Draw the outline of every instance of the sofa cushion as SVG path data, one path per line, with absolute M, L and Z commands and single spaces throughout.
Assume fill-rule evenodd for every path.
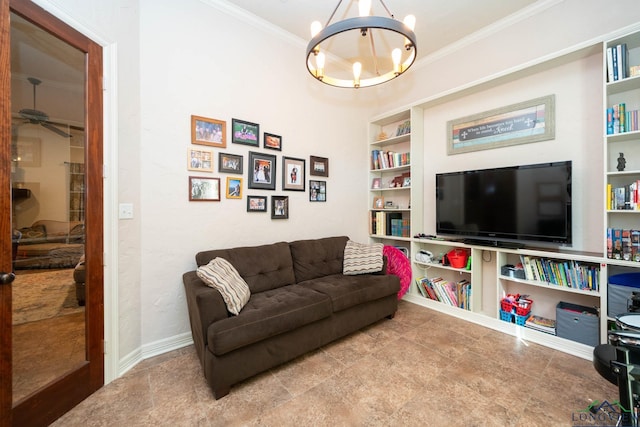
M 343 274 L 348 275 L 353 275 L 378 272 L 382 270 L 384 265 L 383 256 L 383 249 L 384 245 L 382 243 L 366 244 L 359 243 L 349 240 L 346 244 L 344 252 Z
M 349 276 L 337 274 L 300 283 L 301 286 L 305 286 L 327 295 L 331 298 L 332 308 L 334 312 L 341 311 L 360 304 L 379 299 L 391 295 L 397 294 L 400 288 L 399 278 L 394 275 L 359 275 Z
M 346 242 L 350 239 L 344 235 L 339 237 L 333 237 L 309 240 L 299 240 L 290 243 L 291 253 L 293 260 L 293 267 L 295 274 L 296 282 L 300 282 L 342 272 L 344 251 Z
M 209 286 L 218 290 L 222 296 L 229 312 L 236 315 L 240 312 L 250 298 L 250 293 L 248 285 L 240 276 L 236 270 L 228 261 L 223 258 L 215 258 L 206 265 L 198 268 L 196 272 L 199 278 Z
M 252 294 L 249 301 L 239 315 L 220 320 L 211 324 L 207 332 L 207 344 L 210 350 L 214 355 L 219 356 L 234 350 L 298 328 L 302 326 L 330 316 L 332 312 L 331 302 L 328 297 L 309 288 L 295 284 L 280 288 Z
M 205 251 L 196 254 L 196 262 L 198 266 L 206 265 L 211 259 L 218 257 L 224 258 L 232 264 L 248 285 L 252 294 L 295 283 L 291 254 L 288 243 L 280 242 L 279 243 L 250 247 L 242 247 L 227 249 Z
M 38 220 L 33 223 L 32 226 L 44 226 L 46 231 L 46 238 L 48 242 L 66 242 L 69 238 L 69 232 L 76 226 L 83 223 L 79 221 L 69 221 L 47 220 Z
M 21 237 L 21 241 L 27 241 L 30 239 L 44 239 L 46 236 L 46 229 L 44 225 L 34 225 L 31 227 L 25 227 L 20 229 Z
M 84 224 L 76 224 L 69 232 L 69 237 L 68 239 L 69 243 L 84 243 L 85 241 L 85 228 Z

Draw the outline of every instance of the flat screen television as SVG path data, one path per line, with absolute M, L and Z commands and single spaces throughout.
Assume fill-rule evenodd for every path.
M 436 231 L 438 235 L 462 237 L 470 243 L 485 244 L 495 246 L 523 246 L 528 243 L 539 242 L 570 244 L 572 240 L 572 216 L 571 203 L 572 165 L 571 161 L 557 162 L 436 174 Z

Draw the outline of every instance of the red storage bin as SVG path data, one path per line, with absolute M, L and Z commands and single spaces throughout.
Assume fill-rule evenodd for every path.
M 455 248 L 447 253 L 447 257 L 451 266 L 455 268 L 465 268 L 467 264 L 468 254 L 467 250 L 460 248 Z
M 518 294 L 509 294 L 501 300 L 501 307 L 502 311 L 506 312 L 513 313 L 519 316 L 526 316 L 530 313 L 533 302 L 532 300 L 523 297 Z

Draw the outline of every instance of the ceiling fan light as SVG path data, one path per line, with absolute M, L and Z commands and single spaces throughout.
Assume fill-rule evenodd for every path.
M 407 15 L 404 19 L 403 23 L 412 31 L 414 31 L 415 27 L 416 19 L 414 15 Z M 405 37 L 404 46 L 406 50 L 410 50 L 413 46 L 413 44 L 409 39 Z
M 322 80 L 324 72 L 325 59 L 325 55 L 323 52 L 319 52 L 316 57 L 316 77 L 320 80 Z
M 371 8 L 371 0 L 359 0 L 358 3 L 359 12 L 359 16 L 363 17 L 364 16 L 369 16 Z
M 391 55 L 392 56 L 392 60 L 394 67 L 394 74 L 395 72 L 398 76 L 401 72 L 401 66 L 400 64 L 402 52 L 399 48 L 394 48 Z
M 359 62 L 355 62 L 353 65 L 354 85 L 355 89 L 360 87 L 360 79 L 362 67 L 362 64 Z
M 415 16 L 410 14 L 405 17 L 403 21 L 405 25 L 407 25 L 413 32 L 415 29 L 416 18 Z

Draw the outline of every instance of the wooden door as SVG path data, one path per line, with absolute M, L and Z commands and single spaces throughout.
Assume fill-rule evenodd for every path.
M 0 426 L 37 426 L 48 425 L 103 385 L 104 379 L 103 330 L 103 231 L 102 52 L 101 47 L 28 0 L 0 0 L 0 234 L 0 302 Z M 16 257 L 13 245 L 15 241 L 12 195 L 12 169 L 15 173 L 16 115 L 20 106 L 12 106 L 12 84 L 18 76 L 15 68 L 16 56 L 11 56 L 12 26 L 18 21 L 23 27 L 31 26 L 28 32 L 38 38 L 32 47 L 20 52 L 20 59 L 37 65 L 28 73 L 47 74 L 46 66 L 38 65 L 38 50 L 64 60 L 62 51 L 46 52 L 47 43 L 41 43 L 43 35 L 56 38 L 56 42 L 78 51 L 84 61 L 81 104 L 84 112 L 80 129 L 83 158 L 81 160 L 84 176 L 79 184 L 83 191 L 82 209 L 84 233 L 82 249 L 85 257 L 84 352 L 84 358 L 64 372 L 16 400 L 12 378 L 15 373 L 16 357 L 12 354 L 16 338 L 12 302 L 15 292 L 14 288 L 20 279 L 20 271 L 15 269 L 16 276 L 13 282 Z M 26 120 L 27 125 L 47 127 L 48 123 L 43 124 L 38 120 Z M 54 355 L 58 348 L 53 344 L 48 350 Z M 41 363 L 46 364 L 48 358 L 43 356 Z

